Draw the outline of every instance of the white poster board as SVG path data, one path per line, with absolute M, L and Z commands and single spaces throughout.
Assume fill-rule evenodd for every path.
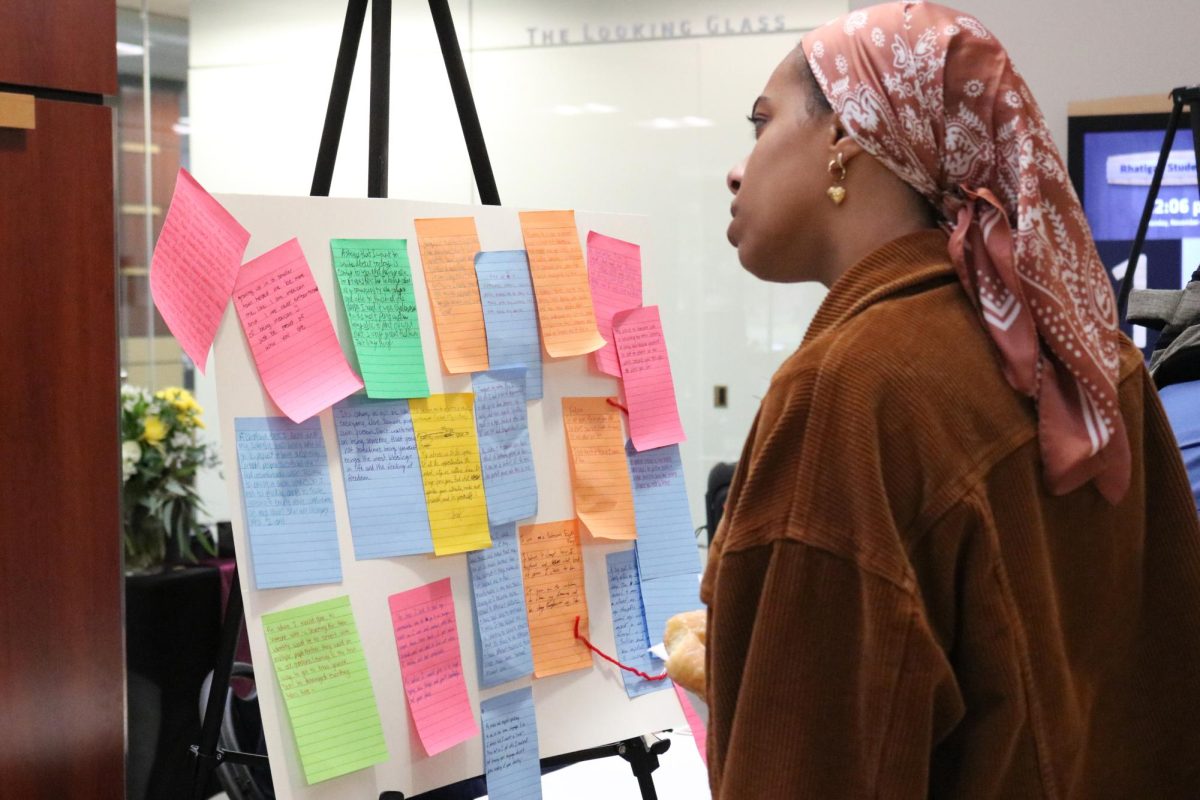
M 532 684 L 541 757 L 557 755 L 686 724 L 674 694 L 669 688 L 629 700 L 618 668 L 595 658 L 593 668 L 540 679 L 526 678 L 485 690 L 479 689 L 473 614 L 466 555 L 355 560 L 338 447 L 330 409 L 319 414 L 330 467 L 343 577 L 342 584 L 255 590 L 236 453 L 234 418 L 281 415 L 262 387 L 244 334 L 231 303 L 217 335 L 211 368 L 216 370 L 222 448 L 246 621 L 276 797 L 315 800 L 378 797 L 382 790 L 400 790 L 408 796 L 484 773 L 482 741 L 479 735 L 434 757 L 426 757 L 409 717 L 388 607 L 388 595 L 447 577 L 451 578 L 466 685 L 478 721 L 480 700 Z M 349 595 L 378 703 L 390 759 L 385 763 L 310 786 L 305 781 L 260 622 L 264 614 L 341 596 Z M 336 294 L 329 243 L 332 238 L 407 239 L 431 393 L 471 392 L 470 375 L 447 375 L 442 372 L 413 222 L 416 218 L 474 216 L 482 250 L 524 250 L 517 209 L 390 200 L 219 195 L 218 199 L 252 234 L 245 261 L 297 236 L 345 352 L 353 359 L 347 319 Z M 560 400 L 565 396 L 616 396 L 618 380 L 595 372 L 588 356 L 544 363 L 544 399 L 528 403 L 529 426 L 538 482 L 538 516 L 524 524 L 573 518 L 573 506 Z M 583 533 L 583 555 L 591 641 L 607 653 L 615 654 L 605 559 L 607 553 L 630 548 L 634 543 L 592 539 Z M 576 211 L 581 247 L 589 229 L 640 244 L 644 269 L 651 270 L 657 257 L 646 218 Z M 645 297 L 648 306 L 666 298 Z

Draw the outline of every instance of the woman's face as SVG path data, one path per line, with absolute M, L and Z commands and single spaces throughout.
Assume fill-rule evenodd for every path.
M 801 75 L 797 59 L 804 59 L 799 47 L 776 67 L 760 97 L 755 101 L 751 115 L 755 131 L 755 143 L 749 155 L 729 172 L 726 183 L 735 196 L 731 208 L 732 218 L 727 235 L 745 269 L 760 279 L 777 282 L 820 280 L 828 214 L 835 208 L 825 194 L 831 180 L 827 165 L 834 154 L 833 145 L 837 137 L 834 116 L 809 110 L 808 94 L 811 82 Z

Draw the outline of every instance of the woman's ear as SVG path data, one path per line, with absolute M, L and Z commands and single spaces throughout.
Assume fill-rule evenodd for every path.
M 834 116 L 829 126 L 829 146 L 831 151 L 842 155 L 843 163 L 848 163 L 860 154 L 865 152 L 861 145 L 846 132 L 837 118 Z

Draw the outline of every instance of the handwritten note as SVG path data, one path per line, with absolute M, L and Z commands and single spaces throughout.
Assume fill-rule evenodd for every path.
M 236 308 L 265 388 L 273 401 L 293 421 L 302 422 L 363 387 L 362 381 L 351 369 L 337 340 L 330 318 L 298 241 L 292 239 L 246 264 L 241 270 L 234 291 Z
M 391 595 L 389 603 L 405 692 L 414 724 L 427 755 L 432 756 L 480 733 L 472 711 L 464 679 L 450 578 Z
M 441 358 L 447 372 L 453 374 L 487 370 L 489 365 L 484 319 L 474 266 L 475 254 L 481 250 L 473 217 L 414 219 L 420 251 L 425 281 L 430 298 Z
M 409 404 L 416 438 L 435 553 L 445 555 L 489 547 L 490 539 L 487 508 L 474 419 L 472 393 L 434 395 L 428 398 L 410 400 Z
M 677 684 L 673 684 L 674 690 L 688 725 L 691 731 L 702 762 L 707 766 L 707 726 L 697 712 L 685 690 Z
M 641 578 L 642 599 L 646 617 L 646 623 L 651 645 L 662 642 L 667 620 L 676 614 L 697 609 L 702 607 L 699 595 L 699 572 L 652 579 Z
M 618 410 L 601 397 L 570 397 L 562 399 L 564 426 L 571 458 L 573 493 L 576 516 L 593 536 L 616 539 L 633 539 L 637 536 L 630 478 L 624 450 L 624 435 Z
M 650 644 L 642 605 L 637 561 L 633 549 L 608 554 L 606 558 L 614 634 L 618 657 L 622 662 L 649 674 L 659 674 L 663 669 L 662 663 L 652 659 L 648 651 Z M 666 688 L 669 684 L 668 680 L 650 681 L 625 670 L 620 670 L 627 695 L 631 698 Z
M 523 526 L 519 527 L 521 559 L 535 676 L 542 677 L 591 667 L 591 654 L 582 642 L 574 638 L 574 619 L 580 617 L 579 630 L 582 635 L 588 636 L 588 613 L 584 588 L 584 574 L 576 519 Z
M 225 208 L 210 196 L 188 172 L 180 168 L 172 199 L 154 250 L 150 271 L 150 288 L 155 305 L 183 350 L 204 374 L 208 353 L 237 280 L 237 275 L 250 235 Z
M 640 451 L 683 442 L 685 438 L 677 407 L 673 381 L 657 305 L 618 313 L 614 318 L 614 334 L 619 355 L 622 381 L 629 410 L 630 430 L 634 446 Z
M 348 596 L 343 596 L 261 616 L 273 666 L 288 714 L 307 784 L 312 784 L 384 762 L 389 758 L 373 688 Z
M 475 413 L 489 521 L 494 525 L 536 516 L 538 495 L 528 425 L 525 395 L 525 368 L 518 367 L 474 374 L 472 381 L 475 397 Z
M 679 574 L 695 574 L 701 567 L 685 484 L 681 457 L 676 444 L 639 452 L 633 448 L 632 442 L 626 442 L 626 453 L 631 476 L 638 537 L 637 552 L 642 578 L 651 579 Z
M 642 306 L 642 277 L 640 247 L 635 244 L 590 231 L 587 238 L 587 259 L 589 280 L 599 332 L 607 343 L 593 354 L 597 370 L 620 378 L 620 368 L 612 330 L 613 315 L 620 311 L 636 308 Z
M 486 783 L 489 800 L 542 800 L 540 763 L 536 718 L 531 686 L 481 701 L 481 705 Z
M 264 589 L 341 582 L 342 576 L 328 464 L 319 418 L 298 425 L 281 417 L 266 418 L 235 418 L 236 447 L 256 589 Z
M 403 400 L 369 400 L 361 395 L 352 395 L 334 406 L 333 413 L 339 446 L 356 559 L 382 558 L 432 552 L 433 546 L 416 443 L 408 403 Z
M 529 628 L 522 581 L 520 557 L 515 523 L 509 523 L 492 527 L 492 547 L 467 553 L 478 640 L 480 686 L 488 688 L 531 674 L 533 670 Z
M 483 252 L 476 254 L 475 267 L 485 320 L 490 367 L 522 366 L 526 367 L 525 384 L 527 400 L 542 399 L 542 357 L 535 304 L 527 257 L 524 250 Z
M 573 211 L 519 212 L 535 292 L 543 342 L 547 353 L 553 357 L 578 356 L 603 348 L 604 341 L 597 329 L 587 271 L 579 241 Z
M 332 239 L 331 243 L 332 259 L 351 330 L 351 335 L 369 398 L 404 398 L 429 396 L 412 275 L 405 240 Z

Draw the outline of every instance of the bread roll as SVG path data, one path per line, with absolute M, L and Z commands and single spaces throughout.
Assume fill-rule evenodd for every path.
M 676 615 L 668 620 L 664 634 L 664 644 L 668 653 L 667 670 L 672 680 L 701 697 L 705 697 L 705 642 L 707 613 L 703 610 L 696 610 Z

